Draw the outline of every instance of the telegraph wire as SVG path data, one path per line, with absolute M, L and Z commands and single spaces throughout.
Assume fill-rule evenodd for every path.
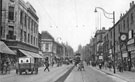
M 75 15 L 76 23 L 76 27 L 78 27 L 78 19 L 77 8 L 77 4 L 76 0 L 74 0 L 74 5 Z
M 46 13 L 50 19 L 51 22 L 51 19 L 54 24 L 56 28 L 58 28 L 57 24 L 55 22 L 48 12 L 47 11 L 45 7 L 43 6 L 42 5 L 40 1 L 41 0 L 37 0 L 39 5 L 40 5 L 40 6 Z M 54 26 L 50 25 L 51 28 Z M 44 12 L 44 14 L 45 14 L 45 13 Z

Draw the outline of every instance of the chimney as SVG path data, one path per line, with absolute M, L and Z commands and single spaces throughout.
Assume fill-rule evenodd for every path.
M 134 1 L 132 1 L 132 7 L 134 5 Z
M 133 0 L 130 4 L 130 8 L 132 8 L 134 6 L 134 2 Z
M 132 4 L 133 3 L 130 3 L 130 9 Z
M 102 27 L 102 30 L 105 30 L 105 27 Z
M 120 20 L 122 17 L 122 12 L 120 15 Z

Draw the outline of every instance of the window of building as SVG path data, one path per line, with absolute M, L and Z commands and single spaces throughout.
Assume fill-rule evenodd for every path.
M 36 23 L 34 23 L 34 34 L 36 30 Z
M 24 30 L 24 42 L 26 42 L 26 32 Z
M 23 11 L 20 11 L 20 24 L 23 24 Z
M 38 39 L 36 37 L 36 46 L 38 46 Z
M 23 41 L 23 30 L 21 28 L 20 36 L 21 34 L 20 40 Z
M 13 26 L 9 26 L 8 32 L 7 39 L 14 39 L 14 27 Z
M 49 49 L 49 43 L 46 43 L 45 48 L 46 51 L 50 50 Z
M 33 36 L 31 34 L 31 44 L 33 44 Z
M 10 20 L 14 20 L 14 7 L 9 6 L 8 19 Z
M 33 37 L 33 43 L 35 46 L 35 37 Z
M 123 20 L 123 30 L 125 30 L 125 20 Z
M 129 17 L 127 17 L 127 27 L 129 30 Z
M 25 22 L 24 20 L 25 24 L 25 27 L 27 27 L 27 15 L 25 13 Z
M 28 17 L 28 29 L 30 29 L 30 17 Z
M 30 41 L 30 34 L 28 34 L 28 44 Z
M 134 21 L 133 17 L 134 17 L 132 12 L 131 14 L 131 23 L 132 25 Z
M 110 34 L 110 35 L 112 39 L 112 30 Z
M 119 34 L 121 30 L 119 29 L 121 28 L 119 23 L 118 28 L 118 29 Z
M 33 33 L 33 19 L 31 22 L 31 30 Z

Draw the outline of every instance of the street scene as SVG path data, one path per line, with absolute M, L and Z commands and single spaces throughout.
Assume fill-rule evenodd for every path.
M 0 82 L 135 82 L 135 0 L 73 0 L 0 0 Z

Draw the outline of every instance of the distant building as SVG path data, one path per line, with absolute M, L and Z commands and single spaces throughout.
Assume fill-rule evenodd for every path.
M 49 59 L 49 63 L 50 62 L 52 61 L 54 57 L 53 48 L 54 43 L 54 39 L 51 35 L 51 34 L 46 31 L 42 31 L 41 36 L 41 50 L 43 53 L 43 57 Z
M 107 30 L 103 27 L 101 30 L 97 30 L 95 36 L 95 43 L 96 41 L 95 46 L 95 56 L 96 58 L 94 59 L 99 60 L 101 60 L 99 59 L 103 60 L 103 40 L 104 34 L 105 34 Z

